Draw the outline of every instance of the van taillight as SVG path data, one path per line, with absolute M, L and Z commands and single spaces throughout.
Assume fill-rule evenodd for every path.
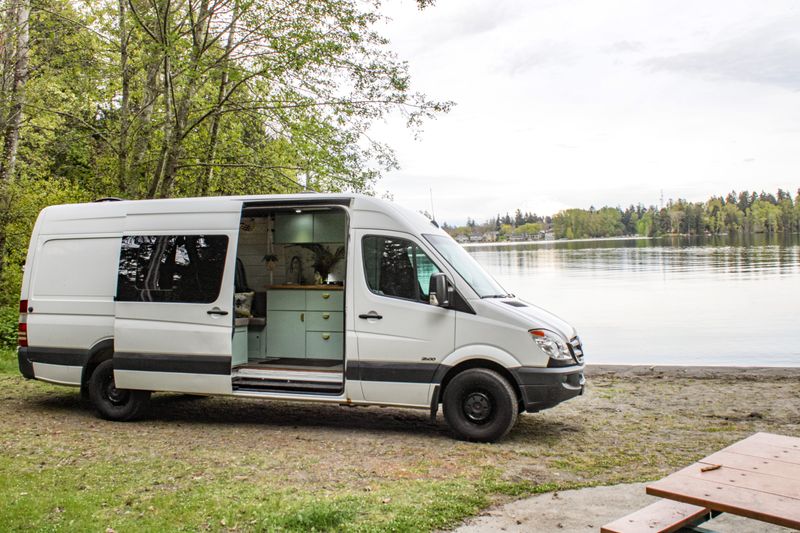
M 23 322 L 20 322 L 18 332 L 18 347 L 28 347 L 27 328 L 27 324 Z
M 18 330 L 18 347 L 28 347 L 27 324 L 28 304 L 28 300 L 21 300 L 19 310 L 20 310 Z

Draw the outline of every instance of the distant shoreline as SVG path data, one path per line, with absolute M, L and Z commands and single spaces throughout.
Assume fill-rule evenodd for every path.
M 467 243 L 462 244 L 463 247 L 478 247 L 482 246 L 499 247 L 520 245 L 541 244 L 550 244 L 570 242 L 586 242 L 609 241 L 640 240 L 650 240 L 654 237 L 644 236 L 618 236 L 616 237 L 586 238 L 582 239 L 539 240 L 527 241 L 509 241 L 489 242 Z
M 765 379 L 783 378 L 788 379 L 795 379 L 800 378 L 800 366 L 795 367 L 733 366 L 698 366 L 676 365 L 639 365 L 587 364 L 585 372 L 588 377 L 615 375 L 619 377 L 653 377 L 714 379 L 718 378 Z

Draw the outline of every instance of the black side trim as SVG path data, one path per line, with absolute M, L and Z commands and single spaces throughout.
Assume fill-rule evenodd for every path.
M 431 383 L 440 365 L 433 363 L 393 363 L 366 361 L 348 361 L 346 373 L 346 378 L 350 379 L 366 381 L 418 383 Z
M 27 347 L 25 355 L 30 363 L 40 363 L 71 366 L 84 366 L 88 358 L 88 351 L 83 349 L 42 347 Z
M 19 369 L 22 375 L 27 379 L 32 379 L 35 377 L 32 364 L 28 357 L 28 348 L 24 347 L 18 347 L 18 361 Z
M 231 356 L 212 356 L 178 355 L 130 353 L 115 353 L 113 358 L 115 370 L 126 370 L 158 372 L 191 373 L 221 375 L 231 375 Z

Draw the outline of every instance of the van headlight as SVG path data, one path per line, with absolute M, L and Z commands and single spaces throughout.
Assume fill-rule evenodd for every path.
M 538 329 L 533 329 L 528 331 L 541 350 L 552 359 L 558 361 L 575 361 L 565 340 L 559 335 L 548 330 Z

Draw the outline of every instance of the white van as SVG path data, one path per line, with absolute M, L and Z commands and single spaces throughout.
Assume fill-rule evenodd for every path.
M 52 206 L 41 211 L 33 231 L 23 279 L 20 308 L 19 367 L 24 377 L 81 387 L 104 419 L 128 420 L 141 416 L 153 391 L 429 409 L 434 418 L 441 403 L 447 423 L 460 439 L 496 441 L 512 428 L 520 411 L 536 412 L 583 393 L 583 349 L 573 327 L 551 314 L 506 292 L 465 250 L 427 218 L 386 201 L 356 194 L 298 194 L 286 195 L 126 201 L 107 199 L 93 203 Z

